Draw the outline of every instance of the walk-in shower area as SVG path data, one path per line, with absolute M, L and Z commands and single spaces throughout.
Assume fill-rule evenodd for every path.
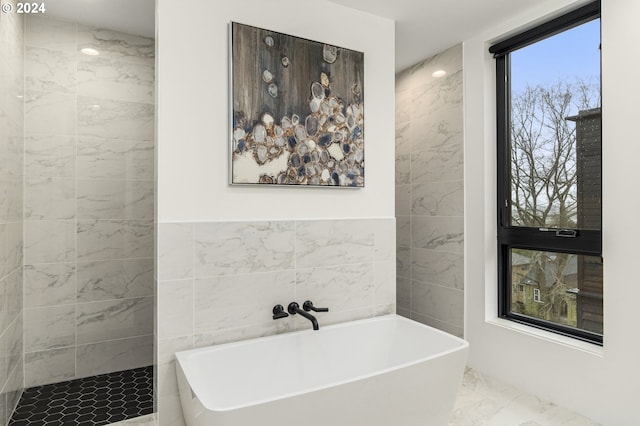
M 0 345 L 7 354 L 1 361 L 0 425 L 105 425 L 153 412 L 154 254 L 154 119 L 155 39 L 47 15 L 2 14 L 2 94 L 1 125 L 9 131 L 0 131 L 1 214 L 2 252 Z

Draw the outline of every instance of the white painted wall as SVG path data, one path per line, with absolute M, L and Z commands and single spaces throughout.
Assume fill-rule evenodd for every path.
M 560 8 L 573 8 L 584 1 L 553 0 L 542 3 L 532 10 L 464 43 L 465 125 L 465 211 L 470 212 L 465 219 L 465 279 L 466 313 L 465 336 L 471 342 L 470 363 L 472 367 L 509 382 L 525 390 L 576 410 L 609 426 L 640 424 L 640 412 L 637 407 L 640 390 L 640 344 L 637 315 L 640 298 L 640 275 L 638 271 L 638 241 L 640 241 L 638 184 L 640 177 L 637 114 L 640 95 L 640 58 L 636 55 L 640 31 L 640 3 L 636 0 L 602 0 L 603 80 L 603 229 L 605 337 L 604 348 L 572 344 L 570 339 L 560 339 L 541 332 L 535 332 L 496 319 L 495 198 L 495 100 L 494 63 L 487 50 L 491 42 L 541 19 L 558 14 Z
M 158 90 L 157 94 L 158 110 L 158 222 L 281 219 L 394 217 L 394 22 L 322 0 L 314 2 L 301 2 L 297 0 L 258 0 L 224 1 L 197 0 L 179 1 L 158 0 Z M 365 53 L 365 189 L 255 187 L 232 187 L 228 185 L 229 126 L 228 97 L 228 24 L 230 20 L 361 51 Z

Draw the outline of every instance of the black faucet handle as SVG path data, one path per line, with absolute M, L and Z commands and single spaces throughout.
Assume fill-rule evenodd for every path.
M 330 308 L 319 308 L 314 306 L 312 301 L 308 300 L 303 303 L 303 309 L 307 312 L 311 310 L 315 312 L 328 312 Z
M 273 313 L 273 320 L 275 320 L 287 317 L 290 315 L 286 312 L 285 313 L 284 307 L 279 304 L 274 306 L 272 311 Z
M 299 309 L 299 304 L 296 302 L 292 302 L 288 305 L 287 310 L 291 315 L 295 315 Z

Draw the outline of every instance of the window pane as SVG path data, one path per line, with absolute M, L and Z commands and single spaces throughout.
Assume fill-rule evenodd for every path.
M 599 257 L 519 249 L 512 249 L 510 255 L 511 277 L 511 312 L 599 334 L 603 333 L 603 304 L 602 263 Z
M 600 46 L 600 20 L 596 19 L 510 53 L 511 69 L 510 87 L 511 91 L 510 123 L 511 167 L 510 184 L 511 190 L 511 226 L 573 228 L 599 230 L 601 226 L 601 136 Z

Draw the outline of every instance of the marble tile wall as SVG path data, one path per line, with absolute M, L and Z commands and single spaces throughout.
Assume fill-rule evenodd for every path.
M 463 335 L 464 292 L 463 263 L 464 232 L 463 225 L 463 130 L 462 45 L 457 45 L 396 75 L 396 204 L 397 244 L 396 248 L 397 266 L 397 313 L 459 336 Z M 432 72 L 442 69 L 448 73 L 442 78 L 433 78 Z
M 158 306 L 157 310 L 158 412 L 160 425 L 184 426 L 178 395 L 173 354 L 177 351 L 302 329 L 311 328 L 309 321 L 298 316 L 273 321 L 271 309 L 275 305 L 296 301 L 301 304 L 309 298 L 318 306 L 329 306 L 330 312 L 317 314 L 320 326 L 395 312 L 395 270 L 394 261 L 395 221 L 391 219 L 363 219 L 359 220 L 331 220 L 197 223 L 160 223 L 158 230 Z
M 154 259 L 153 217 L 154 210 L 154 40 L 31 14 L 26 21 L 25 76 L 25 169 L 24 209 L 25 230 L 24 295 L 25 317 L 25 385 L 33 386 L 149 365 L 153 363 Z M 99 55 L 86 55 L 80 51 L 85 48 L 95 49 Z
M 24 19 L 22 15 L 11 13 L 0 13 L 0 20 L 0 425 L 6 425 L 20 397 L 23 385 L 24 370 L 22 354 L 23 334 L 23 287 L 23 195 L 22 190 L 24 182 L 23 165 L 24 128 L 23 121 L 24 71 Z M 11 0 L 2 2 L 12 4 L 15 10 L 15 1 Z

